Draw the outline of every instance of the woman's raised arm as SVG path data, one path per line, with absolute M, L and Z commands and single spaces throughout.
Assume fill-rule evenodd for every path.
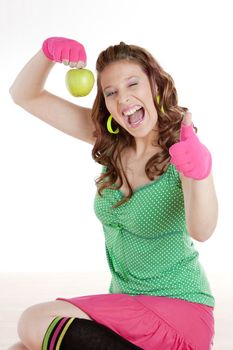
M 63 38 L 50 38 L 45 41 L 47 43 L 46 52 L 44 47 L 25 65 L 14 81 L 10 89 L 10 93 L 14 102 L 30 113 L 56 128 L 67 134 L 91 144 L 95 142 L 93 135 L 93 124 L 91 120 L 91 109 L 79 106 L 57 96 L 52 94 L 44 89 L 45 82 L 51 70 L 56 62 L 68 61 L 80 67 L 84 66 L 85 62 L 81 61 L 80 57 L 84 60 L 86 56 L 84 47 L 76 41 Z

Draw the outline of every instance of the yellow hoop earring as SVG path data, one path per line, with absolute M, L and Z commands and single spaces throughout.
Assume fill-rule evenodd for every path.
M 156 98 L 158 105 L 160 102 L 160 96 L 158 95 L 157 94 Z M 160 109 L 162 113 L 164 113 L 164 109 L 162 105 L 161 108 L 162 109 Z
M 112 129 L 112 124 L 111 126 L 112 119 L 112 115 L 110 115 L 107 120 L 107 129 L 109 132 L 110 133 L 115 134 L 119 133 L 119 128 L 117 128 L 114 132 Z

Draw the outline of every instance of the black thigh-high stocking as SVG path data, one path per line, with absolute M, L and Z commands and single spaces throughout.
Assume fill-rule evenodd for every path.
M 56 317 L 52 322 L 47 330 L 43 341 L 42 350 L 114 350 L 131 350 L 141 349 L 119 335 L 109 328 L 95 321 L 78 318 Z

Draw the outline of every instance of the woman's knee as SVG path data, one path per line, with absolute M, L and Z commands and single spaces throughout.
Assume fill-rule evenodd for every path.
M 25 346 L 33 350 L 40 350 L 42 345 L 44 335 L 49 325 L 52 321 L 53 317 L 46 313 L 44 309 L 44 304 L 37 304 L 32 306 L 31 306 L 24 311 L 21 316 L 18 323 L 18 334 L 20 339 Z
M 31 306 L 24 311 L 21 316 L 18 323 L 18 334 L 21 340 L 25 345 L 27 347 L 33 350 L 41 350 L 43 340 L 46 332 L 50 324 L 56 316 L 69 317 L 73 317 L 89 319 L 91 320 L 91 318 L 81 310 L 73 305 L 67 302 L 58 300 L 59 301 L 55 301 L 38 304 Z

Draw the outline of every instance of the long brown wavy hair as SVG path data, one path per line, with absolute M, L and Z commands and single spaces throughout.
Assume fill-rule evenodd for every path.
M 122 42 L 118 45 L 112 46 L 101 52 L 96 62 L 97 78 L 97 94 L 93 105 L 92 114 L 92 118 L 95 128 L 94 135 L 96 141 L 92 151 L 92 156 L 95 161 L 106 167 L 106 171 L 101 174 L 99 178 L 95 180 L 100 197 L 104 188 L 119 189 L 123 183 L 123 176 L 128 186 L 129 194 L 112 207 L 116 207 L 127 201 L 132 197 L 133 191 L 122 166 L 121 158 L 121 154 L 124 149 L 130 147 L 135 147 L 135 138 L 113 120 L 112 125 L 113 129 L 119 128 L 119 134 L 110 134 L 107 129 L 107 121 L 109 114 L 105 104 L 105 100 L 100 81 L 101 73 L 107 65 L 114 62 L 124 60 L 136 63 L 140 66 L 146 74 L 149 80 L 156 110 L 158 114 L 157 126 L 159 133 L 159 137 L 156 143 L 162 150 L 151 157 L 146 164 L 145 171 L 148 179 L 152 180 L 157 176 L 162 175 L 166 170 L 170 162 L 169 148 L 175 143 L 179 141 L 180 130 L 183 113 L 189 109 L 178 106 L 178 101 L 177 92 L 172 77 L 167 73 L 163 69 L 151 54 L 146 50 L 140 47 L 133 45 L 128 45 Z M 156 97 L 157 93 L 161 97 L 158 104 Z M 118 161 L 121 167 L 121 173 L 118 165 Z M 118 178 L 119 184 L 115 185 Z M 160 110 L 163 106 L 163 111 Z

